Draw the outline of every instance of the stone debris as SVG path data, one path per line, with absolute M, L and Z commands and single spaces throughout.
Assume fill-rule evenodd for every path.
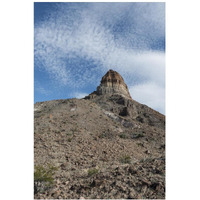
M 57 168 L 54 178 L 53 184 L 47 189 L 34 194 L 35 199 L 165 199 L 165 116 L 150 108 L 133 100 L 130 96 L 127 86 L 121 76 L 113 70 L 109 70 L 102 79 L 96 91 L 92 93 L 83 99 L 71 99 L 47 101 L 35 104 L 34 113 L 34 162 L 35 166 L 41 165 L 45 167 L 49 164 Z

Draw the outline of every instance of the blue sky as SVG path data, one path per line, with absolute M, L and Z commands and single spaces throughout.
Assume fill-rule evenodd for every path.
M 165 112 L 165 3 L 134 3 L 34 3 L 34 101 L 36 102 L 57 99 L 62 99 L 75 97 L 80 98 L 94 91 L 99 84 L 102 76 L 110 69 L 118 71 L 123 77 L 129 88 L 132 98 L 155 109 L 164 114 Z

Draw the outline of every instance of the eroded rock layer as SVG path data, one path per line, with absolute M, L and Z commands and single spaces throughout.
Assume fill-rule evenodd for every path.
M 123 95 L 129 98 L 131 98 L 130 94 L 128 90 L 128 88 L 124 81 L 122 77 L 118 72 L 111 70 L 109 70 L 102 78 L 100 86 L 97 87 L 97 95 L 111 94 L 116 93 Z

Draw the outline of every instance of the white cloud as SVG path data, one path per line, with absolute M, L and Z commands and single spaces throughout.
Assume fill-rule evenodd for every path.
M 163 114 L 165 114 L 165 88 L 160 86 L 153 82 L 148 82 L 150 83 L 146 83 L 137 85 L 130 87 L 130 91 L 132 98 L 139 102 L 143 104 L 145 104 L 154 109 L 162 113 Z
M 72 96 L 79 99 L 83 98 L 88 95 L 87 93 L 77 92 L 76 92 L 72 94 Z
M 162 85 L 164 85 L 165 81 L 165 55 L 163 52 L 149 51 L 138 52 L 136 51 L 121 49 L 116 49 L 114 53 L 108 56 L 107 60 L 103 61 L 107 64 L 104 64 L 110 68 L 114 68 L 126 78 L 127 76 L 127 79 L 130 84 L 134 81 L 134 77 L 139 77 L 146 80 L 147 81 L 153 80 L 158 83 Z
M 50 91 L 46 89 L 43 87 L 42 86 L 39 81 L 36 81 L 35 79 L 34 87 L 35 91 L 39 92 L 40 94 L 45 95 L 45 96 L 50 94 Z
M 165 54 L 161 51 L 150 50 L 151 43 L 157 38 L 164 37 L 164 4 L 154 3 L 151 4 L 147 3 L 138 4 L 126 3 L 96 3 L 92 4 L 65 4 L 58 4 L 58 8 L 56 13 L 51 13 L 49 17 L 35 26 L 35 60 L 56 82 L 66 87 L 79 88 L 100 82 L 96 79 L 100 73 L 102 75 L 110 68 L 117 71 L 121 74 L 128 85 L 132 86 L 130 90 L 136 90 L 135 95 L 133 92 L 133 98 L 137 96 L 137 99 L 145 100 L 146 104 L 155 107 L 157 103 L 160 110 L 163 103 L 162 91 L 165 86 Z M 147 90 L 157 89 L 157 97 L 153 93 L 149 94 Z M 123 26 L 125 22 L 125 26 L 118 32 L 112 30 L 116 27 Z M 89 61 L 87 64 L 82 64 L 81 59 Z M 144 85 L 144 81 L 151 83 Z M 83 97 L 77 93 L 76 97 Z M 145 90 L 139 92 L 139 88 Z M 158 95 L 162 95 L 159 99 Z
M 148 35 L 153 30 L 155 34 L 163 35 L 163 28 L 160 26 L 163 25 L 163 4 L 136 4 L 130 9 L 133 4 L 127 3 L 122 4 L 108 3 L 93 3 L 95 4 L 90 4 L 83 9 L 80 5 L 74 4 L 73 9 L 73 13 L 69 12 L 68 5 L 62 4 L 58 7 L 58 11 L 45 21 L 39 24 L 35 28 L 35 57 L 44 65 L 42 65 L 49 74 L 63 85 L 67 85 L 70 84 L 75 86 L 77 82 L 73 80 L 74 66 L 70 66 L 70 64 L 66 63 L 66 59 L 77 58 L 82 58 L 92 60 L 102 67 L 95 68 L 96 72 L 105 72 L 108 68 L 112 68 L 122 72 L 124 76 L 130 77 L 130 72 L 135 75 L 141 76 L 148 79 L 155 78 L 163 80 L 164 68 L 164 53 L 149 51 L 144 49 L 139 51 L 131 49 L 129 43 L 134 42 L 134 47 L 148 47 L 150 41 L 153 38 L 142 35 L 148 31 Z M 127 32 L 125 28 L 122 34 L 116 39 L 112 31 L 113 26 L 121 20 L 128 11 L 129 17 L 126 19 L 132 27 Z M 84 69 L 81 69 L 81 76 L 75 77 L 87 84 L 88 79 L 84 75 L 88 72 Z M 141 14 L 141 10 L 145 10 L 146 14 Z M 140 31 L 139 35 L 134 33 Z M 151 18 L 151 24 L 149 21 Z M 161 73 L 159 77 L 158 73 Z

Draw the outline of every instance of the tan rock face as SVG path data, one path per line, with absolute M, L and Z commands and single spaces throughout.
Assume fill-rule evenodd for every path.
M 111 94 L 116 93 L 121 94 L 127 97 L 127 98 L 131 98 L 130 94 L 128 90 L 128 88 L 124 81 L 122 77 L 118 72 L 111 70 L 109 70 L 102 78 L 100 86 L 97 87 L 97 94 L 100 95 L 107 94 Z

